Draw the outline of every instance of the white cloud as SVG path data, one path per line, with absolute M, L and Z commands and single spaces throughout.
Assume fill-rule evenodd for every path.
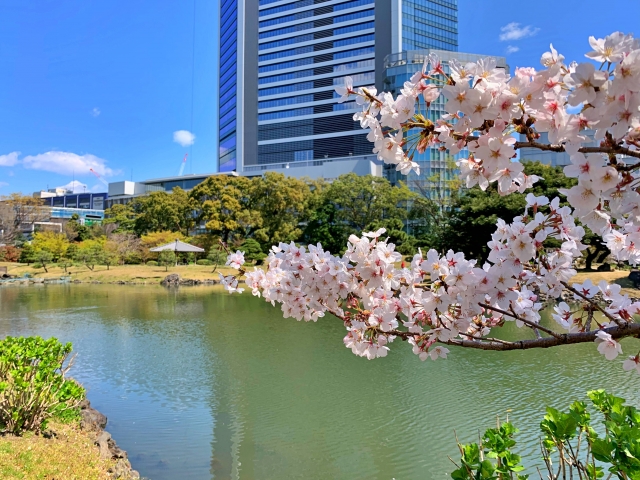
M 0 182 L 0 188 L 10 185 L 8 183 L 4 182 Z
M 179 144 L 184 147 L 189 146 L 193 144 L 195 140 L 195 135 L 188 131 L 184 130 L 180 130 L 173 133 L 173 141 Z
M 5 155 L 0 155 L 0 166 L 4 166 L 9 167 L 16 165 L 19 162 L 18 157 L 20 153 L 20 152 L 15 151 Z
M 87 185 L 80 182 L 81 181 L 74 180 L 64 185 L 56 187 L 57 188 L 63 188 L 67 190 L 70 190 L 74 193 L 83 193 L 87 191 L 88 191 L 88 189 Z
M 520 23 L 515 22 L 511 22 L 501 28 L 501 33 L 499 37 L 500 41 L 505 41 L 518 40 L 523 38 L 530 37 L 535 35 L 539 32 L 540 28 L 535 28 L 529 25 L 521 28 Z
M 519 51 L 519 47 L 510 45 L 508 45 L 506 51 L 507 54 L 515 53 L 515 52 Z
M 78 176 L 91 175 L 90 169 L 92 169 L 101 175 L 108 176 L 112 176 L 118 173 L 105 165 L 105 160 L 90 154 L 80 155 L 70 152 L 51 151 L 41 154 L 24 157 L 23 162 L 24 167 L 28 169 L 41 170 L 64 175 L 72 175 L 74 174 Z
M 100 109 L 96 107 L 92 109 L 90 113 L 93 117 L 96 117 L 100 115 L 101 113 Z

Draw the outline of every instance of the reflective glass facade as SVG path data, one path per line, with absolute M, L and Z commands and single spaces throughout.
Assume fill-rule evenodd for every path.
M 219 115 L 219 171 L 228 172 L 236 169 L 236 135 L 237 103 L 238 33 L 238 9 L 237 0 L 221 0 L 220 43 L 219 95 L 218 111 Z
M 342 83 L 345 76 L 352 75 L 356 85 L 373 85 L 375 81 L 375 30 L 376 0 L 297 0 L 272 6 L 265 0 L 261 0 L 259 12 L 258 71 L 258 142 L 257 155 L 253 158 L 245 158 L 245 165 L 263 165 L 287 162 L 296 162 L 371 153 L 371 146 L 365 138 L 366 134 L 352 119 L 355 108 L 354 103 L 337 106 L 334 94 L 335 85 Z
M 402 0 L 402 50 L 406 51 L 426 49 L 433 49 L 457 51 L 458 45 L 457 0 Z
M 372 154 L 372 145 L 366 139 L 366 133 L 352 117 L 357 108 L 354 102 L 337 104 L 333 89 L 347 76 L 352 77 L 355 86 L 375 86 L 382 89 L 384 57 L 402 48 L 436 48 L 447 50 L 457 50 L 457 0 L 221 0 L 220 141 L 220 171 L 241 170 L 247 167 Z

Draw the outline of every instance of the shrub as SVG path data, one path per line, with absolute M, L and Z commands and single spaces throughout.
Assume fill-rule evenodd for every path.
M 200 259 L 196 261 L 197 265 L 208 266 L 210 266 L 214 264 L 215 263 L 210 260 L 206 259 Z
M 62 344 L 55 337 L 45 340 L 40 337 L 6 337 L 0 344 L 0 428 L 15 435 L 27 431 L 34 431 L 38 433 L 46 428 L 47 422 L 52 417 L 65 421 L 79 420 L 79 403 L 85 396 L 85 389 L 73 380 L 65 377 L 73 362 L 73 358 L 65 365 L 72 349 L 71 343 Z
M 31 244 L 24 244 L 22 248 L 22 249 L 19 260 L 20 263 L 25 263 L 29 264 L 33 262 L 34 262 L 35 250 Z
M 149 260 L 151 261 L 147 261 L 146 264 L 148 266 L 158 266 L 158 262 L 153 260 Z
M 561 478 L 576 478 L 593 480 L 605 477 L 605 471 L 611 474 L 605 478 L 634 479 L 640 478 L 640 411 L 634 407 L 624 405 L 624 399 L 608 394 L 603 390 L 589 391 L 588 396 L 604 424 L 595 430 L 591 425 L 591 415 L 585 402 L 575 401 L 565 413 L 549 407 L 540 425 L 543 436 L 540 446 L 544 463 L 549 475 L 544 478 Z M 520 463 L 521 457 L 511 450 L 517 445 L 514 436 L 518 431 L 509 421 L 485 432 L 480 443 L 458 444 L 461 455 L 460 463 L 456 463 L 457 468 L 450 476 L 455 480 L 496 479 L 527 479 L 528 475 L 519 473 L 525 469 Z M 530 449 L 539 449 L 532 445 Z
M 239 249 L 245 253 L 245 259 L 249 264 L 253 261 L 262 260 L 267 257 L 262 251 L 259 243 L 254 239 L 250 238 L 245 240 L 240 246 Z
M 13 262 L 17 262 L 20 258 L 21 254 L 21 250 L 14 246 L 8 245 L 6 246 L 0 247 L 0 261 Z
M 207 260 L 211 262 L 211 265 L 224 265 L 226 261 L 227 254 L 223 251 L 216 247 L 208 253 Z

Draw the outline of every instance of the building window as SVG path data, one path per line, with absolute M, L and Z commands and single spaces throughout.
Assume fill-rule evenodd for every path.
M 295 151 L 294 154 L 294 159 L 295 161 L 299 161 L 312 160 L 313 158 L 313 150 L 303 150 L 301 151 Z

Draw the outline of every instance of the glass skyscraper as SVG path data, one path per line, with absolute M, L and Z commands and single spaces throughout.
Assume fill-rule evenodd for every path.
M 317 163 L 330 159 L 371 154 L 372 146 L 366 139 L 366 133 L 352 117 L 357 109 L 354 102 L 339 104 L 334 90 L 348 74 L 353 78 L 355 86 L 383 86 L 385 59 L 389 54 L 411 48 L 457 49 L 457 1 L 451 0 L 221 0 L 219 112 L 220 171 L 257 172 L 283 165 L 294 166 L 296 162 Z

